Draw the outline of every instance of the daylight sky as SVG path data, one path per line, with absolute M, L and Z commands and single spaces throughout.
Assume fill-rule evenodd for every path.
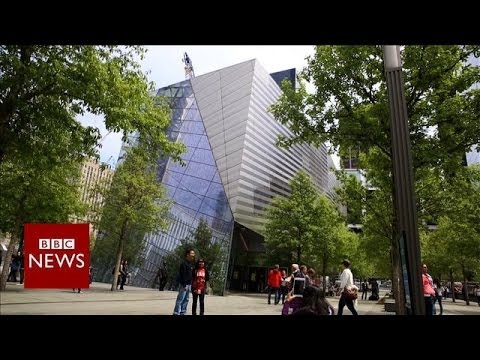
M 142 67 L 149 80 L 154 82 L 156 89 L 179 82 L 185 79 L 184 66 L 182 62 L 183 54 L 187 52 L 192 62 L 196 76 L 210 72 L 248 60 L 256 58 L 267 71 L 271 73 L 296 67 L 297 72 L 306 66 L 306 57 L 313 54 L 314 46 L 190 46 L 184 46 L 147 46 L 148 51 L 142 63 Z M 107 133 L 104 126 L 102 117 L 88 114 L 80 119 L 83 124 L 98 127 L 103 137 L 100 153 L 100 161 L 114 165 L 118 157 L 121 144 L 121 135 L 117 133 Z

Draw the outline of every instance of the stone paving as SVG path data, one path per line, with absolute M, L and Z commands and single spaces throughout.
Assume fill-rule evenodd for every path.
M 168 315 L 172 314 L 177 293 L 173 291 L 158 291 L 158 289 L 149 289 L 126 286 L 124 291 L 110 291 L 110 285 L 102 283 L 93 283 L 89 289 L 82 290 L 80 294 L 67 289 L 24 289 L 22 285 L 8 282 L 6 291 L 0 293 L 0 315 Z M 282 305 L 267 305 L 267 294 L 249 294 L 231 293 L 226 296 L 207 295 L 205 299 L 205 315 L 280 315 Z M 480 315 L 480 306 L 472 302 L 470 306 L 466 306 L 464 301 L 458 301 L 454 304 L 449 298 L 444 304 L 444 315 Z M 373 301 L 363 301 L 359 300 L 357 304 L 357 310 L 360 315 L 393 315 L 384 311 L 384 306 Z M 338 303 L 338 297 L 328 299 L 336 310 Z M 349 310 L 345 307 L 344 315 L 351 315 Z M 191 296 L 188 308 L 191 312 Z

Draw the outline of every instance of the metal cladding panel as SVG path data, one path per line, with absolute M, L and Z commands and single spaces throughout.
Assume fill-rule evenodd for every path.
M 262 232 L 265 221 L 265 209 L 270 203 L 273 196 L 281 195 L 288 196 L 290 191 L 289 182 L 301 168 L 311 175 L 314 183 L 321 192 L 326 192 L 328 188 L 328 161 L 326 147 L 314 148 L 307 145 L 296 145 L 289 149 L 280 149 L 275 144 L 279 134 L 291 137 L 291 131 L 285 126 L 278 123 L 268 111 L 269 107 L 276 102 L 281 93 L 281 89 L 269 73 L 254 59 L 192 79 L 192 85 L 216 162 L 235 220 L 257 232 Z

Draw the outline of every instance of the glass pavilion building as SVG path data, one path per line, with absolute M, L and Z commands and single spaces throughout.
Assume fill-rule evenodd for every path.
M 255 60 L 250 60 L 159 89 L 156 95 L 167 97 L 170 101 L 172 112 L 172 122 L 168 131 L 171 140 L 184 142 L 188 150 L 183 155 L 186 167 L 167 159 L 160 159 L 159 177 L 167 189 L 168 195 L 174 201 L 169 214 L 171 222 L 167 231 L 148 234 L 143 266 L 134 270 L 132 274 L 132 285 L 151 287 L 164 255 L 171 251 L 196 228 L 201 218 L 206 220 L 212 231 L 214 239 L 223 245 L 224 253 L 222 272 L 226 288 L 255 291 L 264 268 L 255 267 L 255 256 L 264 252 L 262 232 L 265 223 L 264 212 L 274 196 L 281 195 L 288 196 L 290 191 L 288 182 L 301 168 L 307 171 L 320 192 L 329 193 L 329 162 L 326 147 L 315 148 L 307 145 L 296 145 L 289 149 L 280 149 L 275 144 L 278 134 L 288 136 L 292 133 L 273 118 L 268 109 L 278 98 L 281 93 L 279 84 L 285 76 L 295 82 L 295 69 L 270 74 Z

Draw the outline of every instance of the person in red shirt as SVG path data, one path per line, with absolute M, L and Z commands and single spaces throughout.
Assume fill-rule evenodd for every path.
M 206 283 L 209 279 L 209 275 L 204 259 L 199 259 L 196 263 L 192 276 L 192 293 L 193 297 L 192 308 L 192 315 L 196 315 L 197 304 L 197 300 L 200 299 L 200 315 L 204 315 L 204 301 L 207 284 Z
M 422 275 L 423 291 L 425 304 L 426 316 L 431 316 L 435 314 L 433 313 L 434 307 L 433 302 L 433 298 L 435 295 L 435 291 L 433 287 L 433 282 L 432 277 L 427 273 L 428 269 L 426 264 L 422 264 Z
M 280 289 L 282 280 L 282 276 L 280 271 L 279 270 L 279 266 L 280 265 L 276 264 L 273 269 L 270 270 L 268 276 L 268 283 L 269 289 L 268 300 L 268 304 L 271 304 L 271 296 L 273 292 L 275 296 L 274 302 L 276 306 L 279 303 L 280 299 Z

